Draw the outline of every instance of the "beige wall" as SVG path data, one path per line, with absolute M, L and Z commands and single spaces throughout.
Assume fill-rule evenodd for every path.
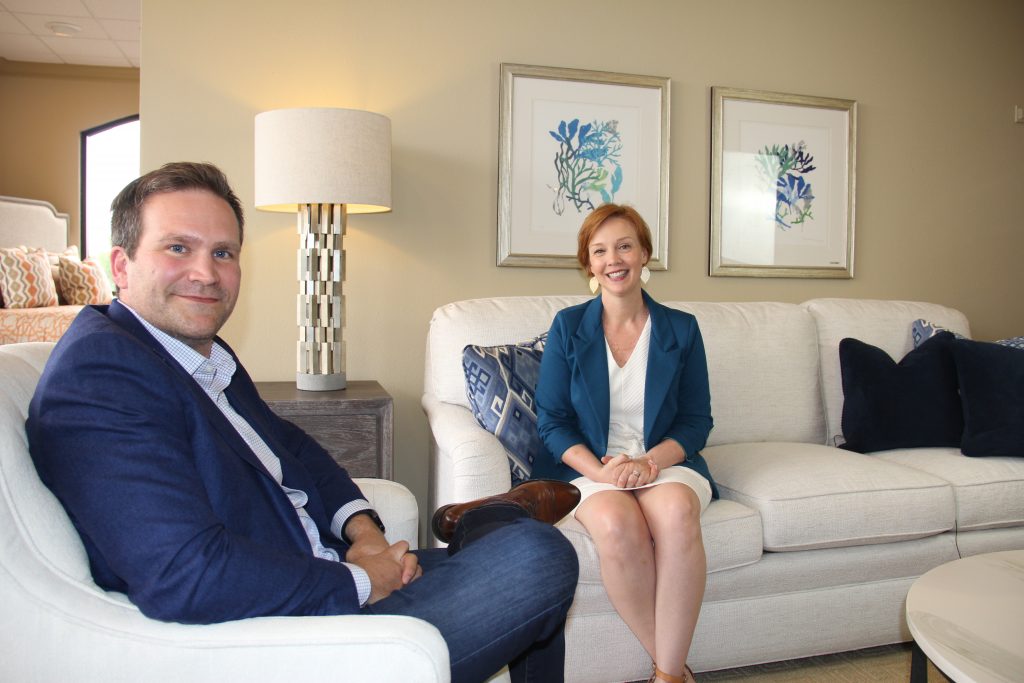
M 96 67 L 11 62 L 0 58 L 0 191 L 0 195 L 23 197 L 50 201 L 59 211 L 71 215 L 70 242 L 78 245 L 80 234 L 80 132 L 139 112 L 139 69 Z
M 584 280 L 575 271 L 495 267 L 499 63 L 508 62 L 666 76 L 672 78 L 670 244 L 670 272 L 654 274 L 649 290 L 661 300 L 799 300 L 828 296 L 928 300 L 959 308 L 969 316 L 977 339 L 1024 334 L 1019 272 L 1024 244 L 1024 127 L 1012 123 L 1013 104 L 1024 104 L 1024 2 L 1005 0 L 717 1 L 610 1 L 354 0 L 143 0 L 142 79 L 143 169 L 178 159 L 209 160 L 226 169 L 247 209 L 249 222 L 243 259 L 245 293 L 224 333 L 258 380 L 290 380 L 294 371 L 295 238 L 292 218 L 253 210 L 253 116 L 261 110 L 301 106 L 335 106 L 377 110 L 393 121 L 394 212 L 351 218 L 348 237 L 347 328 L 349 376 L 379 379 L 396 400 L 396 477 L 426 501 L 428 433 L 419 405 L 425 333 L 433 308 L 453 300 L 500 295 L 586 292 Z M 856 252 L 855 280 L 780 280 L 708 277 L 710 90 L 715 85 L 847 98 L 859 101 Z

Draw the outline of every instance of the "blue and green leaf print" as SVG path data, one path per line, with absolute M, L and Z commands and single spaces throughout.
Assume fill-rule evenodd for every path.
M 801 141 L 792 145 L 778 145 L 766 146 L 754 156 L 758 172 L 764 180 L 774 188 L 776 196 L 775 223 L 779 229 L 787 230 L 813 217 L 812 208 L 814 197 L 811 186 L 805 176 L 817 168 L 812 165 L 813 157 L 807 152 L 805 142 Z
M 601 203 L 611 202 L 622 185 L 623 174 L 619 159 L 622 151 L 622 143 L 617 120 L 595 121 L 581 125 L 578 118 L 568 122 L 561 120 L 556 130 L 548 131 L 558 145 L 553 161 L 557 184 L 551 188 L 555 194 L 552 207 L 556 215 L 562 215 L 570 203 L 579 213 L 588 212 Z

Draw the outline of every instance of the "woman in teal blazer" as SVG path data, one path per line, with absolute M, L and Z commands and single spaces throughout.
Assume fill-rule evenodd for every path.
M 590 533 L 598 553 L 603 581 L 611 602 L 656 663 L 651 680 L 680 683 L 694 680 L 686 662 L 704 592 L 706 565 L 699 517 L 717 491 L 701 453 L 712 425 L 706 356 L 699 328 L 693 315 L 657 304 L 640 286 L 649 274 L 646 268 L 652 249 L 649 227 L 633 208 L 608 203 L 590 213 L 579 232 L 578 259 L 600 295 L 589 302 L 558 312 L 551 326 L 544 351 L 536 394 L 539 433 L 551 458 L 535 461 L 532 477 L 573 481 L 584 496 L 574 515 Z

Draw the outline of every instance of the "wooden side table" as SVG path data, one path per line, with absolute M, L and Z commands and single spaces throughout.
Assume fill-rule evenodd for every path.
M 294 423 L 316 439 L 351 476 L 393 479 L 393 399 L 377 381 L 361 381 L 349 381 L 346 389 L 334 391 L 300 391 L 292 382 L 257 382 L 256 386 L 261 396 L 277 415 Z

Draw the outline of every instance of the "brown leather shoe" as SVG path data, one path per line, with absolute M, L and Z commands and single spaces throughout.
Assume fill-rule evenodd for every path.
M 569 513 L 579 503 L 581 496 L 579 489 L 570 483 L 556 480 L 529 480 L 511 489 L 508 493 L 496 495 L 458 504 L 451 504 L 440 507 L 432 516 L 431 529 L 435 536 L 443 542 L 451 542 L 456 526 L 465 512 L 493 503 L 509 503 L 522 507 L 531 518 L 547 523 L 553 524 Z

